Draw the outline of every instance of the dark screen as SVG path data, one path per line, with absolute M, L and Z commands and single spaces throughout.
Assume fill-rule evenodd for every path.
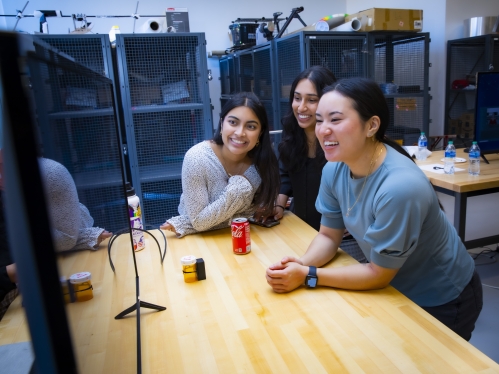
M 499 152 L 499 72 L 479 72 L 477 75 L 477 87 L 475 113 L 475 138 L 482 152 Z

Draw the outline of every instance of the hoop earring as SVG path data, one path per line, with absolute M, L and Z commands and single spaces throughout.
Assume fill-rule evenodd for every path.
M 374 135 L 371 137 L 373 143 L 374 141 L 375 143 L 375 136 Z

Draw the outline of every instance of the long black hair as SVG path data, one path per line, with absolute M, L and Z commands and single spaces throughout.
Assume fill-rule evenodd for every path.
M 282 139 L 278 147 L 280 160 L 284 167 L 289 171 L 295 172 L 300 170 L 304 165 L 308 157 L 308 153 L 309 149 L 304 129 L 299 126 L 293 111 L 292 105 L 294 98 L 296 88 L 301 80 L 307 79 L 314 85 L 319 99 L 322 95 L 322 92 L 325 87 L 336 82 L 336 78 L 332 72 L 325 67 L 319 66 L 312 66 L 299 74 L 292 83 L 289 98 L 288 112 L 281 120 L 283 130 L 282 135 Z M 316 147 L 316 161 L 323 165 L 327 162 L 324 156 L 323 150 L 317 140 Z
M 390 146 L 405 156 L 414 161 L 404 148 L 396 142 L 385 135 L 388 126 L 390 122 L 390 113 L 389 108 L 383 93 L 377 83 L 371 79 L 363 78 L 349 78 L 343 79 L 327 87 L 323 90 L 323 94 L 334 91 L 351 100 L 353 109 L 358 113 L 360 118 L 364 123 L 374 116 L 380 117 L 380 124 L 378 130 L 375 134 L 375 139 Z
M 217 130 L 212 141 L 219 145 L 224 145 L 221 134 L 221 127 L 224 120 L 228 113 L 234 108 L 243 106 L 247 107 L 253 111 L 257 117 L 261 125 L 261 130 L 259 138 L 259 144 L 248 152 L 248 156 L 253 162 L 260 176 L 262 181 L 253 203 L 265 212 L 272 212 L 274 208 L 274 203 L 279 191 L 279 175 L 277 159 L 272 148 L 270 139 L 268 118 L 265 108 L 256 95 L 250 92 L 241 92 L 232 96 L 222 108 L 221 116 Z

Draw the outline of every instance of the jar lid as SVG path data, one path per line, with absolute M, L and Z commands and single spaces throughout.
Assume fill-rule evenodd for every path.
M 182 265 L 192 265 L 196 263 L 196 257 L 192 255 L 188 255 L 181 258 L 181 260 L 180 260 Z
M 89 272 L 79 272 L 81 273 L 76 273 L 70 276 L 70 283 L 75 284 L 82 283 L 91 280 L 91 273 Z

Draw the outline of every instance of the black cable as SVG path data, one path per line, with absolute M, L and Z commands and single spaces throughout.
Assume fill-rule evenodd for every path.
M 112 245 L 118 236 L 122 234 L 131 232 L 129 228 L 125 228 L 120 230 L 113 234 L 113 236 L 109 239 L 108 246 L 108 255 L 110 266 L 115 273 L 115 268 L 111 258 L 111 249 Z M 161 232 L 164 240 L 164 251 L 162 255 L 161 248 L 157 240 L 154 235 L 153 235 L 146 229 L 133 228 L 133 230 L 141 231 L 146 233 L 150 235 L 155 241 L 158 247 L 159 251 L 162 265 L 166 254 L 167 244 L 166 237 L 161 229 L 157 229 Z M 155 230 L 153 226 L 147 225 L 145 226 Z

